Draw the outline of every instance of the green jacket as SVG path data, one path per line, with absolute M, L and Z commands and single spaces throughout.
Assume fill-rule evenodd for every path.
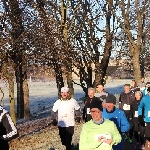
M 112 150 L 112 145 L 115 145 L 121 142 L 121 136 L 116 126 L 113 121 L 111 121 L 107 119 L 105 119 L 105 120 L 102 124 L 98 125 L 96 124 L 91 120 L 87 122 L 83 125 L 82 130 L 80 136 L 79 146 L 79 150 Z M 111 145 L 105 144 L 107 143 L 98 142 L 97 137 L 101 134 L 106 134 L 110 135 L 113 140 L 112 144 Z

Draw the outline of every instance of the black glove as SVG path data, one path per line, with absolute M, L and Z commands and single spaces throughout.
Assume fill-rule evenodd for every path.
M 76 117 L 76 122 L 80 123 L 81 118 L 80 117 Z
M 140 116 L 139 114 L 138 119 L 139 123 L 142 123 L 140 124 L 144 123 L 144 120 L 141 114 Z
M 57 121 L 58 120 L 54 119 L 53 120 L 51 123 L 53 126 L 57 126 Z

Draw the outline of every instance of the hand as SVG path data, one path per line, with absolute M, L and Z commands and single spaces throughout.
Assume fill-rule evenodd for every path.
M 53 120 L 51 123 L 53 126 L 57 126 L 57 121 L 58 120 L 54 119 Z
M 141 114 L 140 116 L 139 114 L 138 119 L 139 123 L 144 123 L 144 120 Z
M 111 139 L 106 139 L 106 138 L 102 136 L 98 138 L 98 142 L 102 142 L 106 143 L 110 145 L 111 144 L 113 140 Z
M 76 122 L 80 123 L 81 118 L 80 117 L 76 117 Z
M 108 144 L 109 145 L 114 141 L 111 139 L 106 139 L 104 140 L 103 141 L 103 142 Z

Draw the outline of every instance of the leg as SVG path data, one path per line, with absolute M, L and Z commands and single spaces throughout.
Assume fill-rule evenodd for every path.
M 65 145 L 66 147 L 66 127 L 58 127 L 59 129 L 59 137 L 60 135 L 62 145 Z
M 140 139 L 141 145 L 143 145 L 144 147 L 145 143 L 145 136 L 144 138 L 145 132 L 145 127 L 144 126 L 140 126 Z
M 136 140 L 137 143 L 139 143 L 139 135 L 137 131 L 134 131 L 134 136 Z
M 74 126 L 69 126 L 71 127 L 67 127 L 66 136 L 66 150 L 71 150 L 71 147 L 72 137 L 74 133 Z

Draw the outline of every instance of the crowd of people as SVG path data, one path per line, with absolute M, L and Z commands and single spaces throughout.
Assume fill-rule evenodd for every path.
M 141 83 L 136 84 L 135 80 L 131 80 L 131 84 L 124 84 L 124 91 L 120 94 L 119 99 L 119 108 L 116 104 L 117 100 L 113 93 L 108 93 L 105 89 L 103 84 L 97 84 L 96 89 L 92 87 L 88 89 L 88 97 L 85 98 L 83 102 L 84 104 L 83 113 L 81 113 L 81 109 L 79 105 L 75 99 L 69 97 L 69 88 L 65 87 L 61 88 L 61 96 L 63 97 L 55 102 L 52 111 L 52 125 L 58 125 L 59 133 L 61 139 L 62 145 L 66 146 L 66 150 L 71 150 L 73 145 L 72 144 L 72 137 L 74 133 L 74 127 L 76 120 L 79 124 L 82 119 L 83 123 L 82 129 L 80 135 L 79 146 L 79 150 L 123 150 L 124 146 L 124 141 L 126 141 L 133 145 L 133 136 L 136 142 L 135 149 L 145 149 L 145 144 L 150 150 L 150 87 L 150 82 L 144 83 L 142 78 Z M 58 120 L 56 113 L 58 110 Z
M 58 124 L 59 135 L 63 146 L 66 147 L 66 150 L 72 150 L 73 146 L 72 143 L 72 139 L 74 132 L 75 121 L 79 123 L 83 120 L 83 124 L 82 129 L 80 135 L 79 146 L 79 150 L 123 150 L 124 146 L 124 141 L 127 141 L 132 144 L 133 142 L 133 136 L 136 141 L 135 149 L 145 149 L 145 146 L 150 149 L 150 82 L 145 83 L 143 78 L 140 83 L 136 83 L 135 80 L 131 80 L 131 84 L 124 84 L 124 91 L 120 94 L 119 99 L 119 107 L 116 105 L 117 101 L 113 93 L 108 93 L 105 89 L 103 84 L 97 84 L 96 89 L 92 87 L 88 88 L 88 97 L 85 97 L 83 102 L 84 104 L 83 112 L 82 114 L 80 106 L 75 99 L 70 97 L 69 87 L 61 87 L 61 98 L 56 101 L 53 106 L 51 114 L 52 121 L 51 125 L 57 126 Z M 9 146 L 8 142 L 18 136 L 18 132 L 8 112 L 4 108 L 0 106 L 0 149 L 5 150 L 9 150 Z

